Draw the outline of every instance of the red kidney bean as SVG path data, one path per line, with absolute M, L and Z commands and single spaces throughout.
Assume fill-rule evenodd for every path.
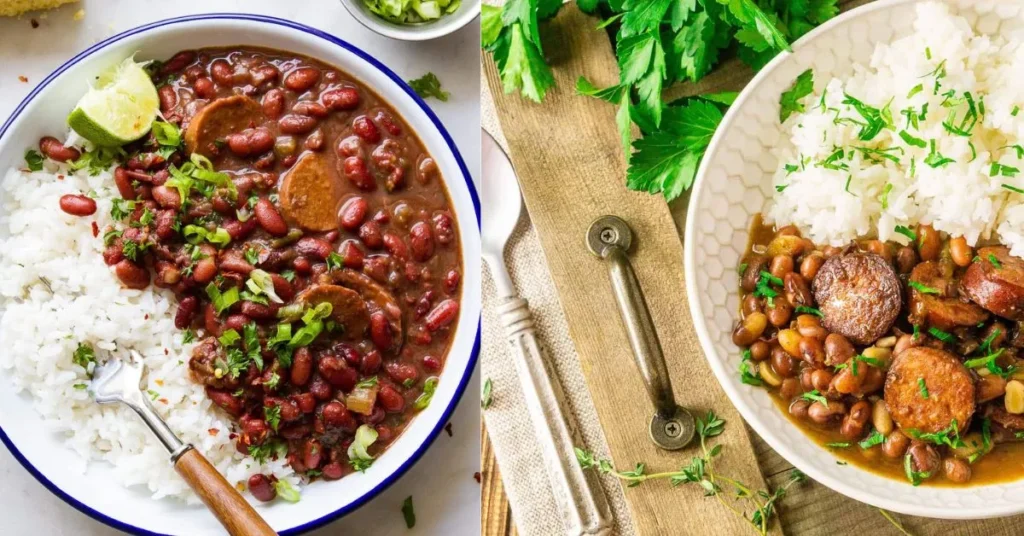
M 247 443 L 252 444 L 256 444 L 261 443 L 269 434 L 269 427 L 265 420 L 257 418 L 246 418 L 249 416 L 243 415 L 239 422 L 241 426 L 243 433 L 247 435 L 249 440 Z
M 97 209 L 96 201 L 84 195 L 70 194 L 64 194 L 59 200 L 59 205 L 62 211 L 70 215 L 82 217 L 91 215 L 95 213 Z
M 322 376 L 315 376 L 310 384 L 309 391 L 317 400 L 324 401 L 330 399 L 333 395 L 333 388 Z
M 442 366 L 442 362 L 438 357 L 431 355 L 424 355 L 421 361 L 424 369 L 429 372 L 436 372 L 441 370 Z
M 345 177 L 356 187 L 366 191 L 372 191 L 376 189 L 376 183 L 371 175 L 364 159 L 359 156 L 350 156 L 343 161 L 342 170 Z
M 321 96 L 321 100 L 326 107 L 332 110 L 352 110 L 358 107 L 360 103 L 360 97 L 358 91 L 354 88 L 348 87 L 344 87 L 324 92 Z
M 177 95 L 173 86 L 169 85 L 163 85 L 158 90 L 158 96 L 160 103 L 160 108 L 161 112 L 166 113 L 173 109 L 177 102 Z
M 170 209 L 175 211 L 179 209 L 181 205 L 181 198 L 179 192 L 175 189 L 165 186 L 158 186 L 151 189 L 151 194 L 156 202 L 163 208 Z
M 410 241 L 409 243 L 413 258 L 418 261 L 425 262 L 433 256 L 435 247 L 433 237 L 430 226 L 424 222 L 416 222 L 410 229 Z
M 121 197 L 127 200 L 134 200 L 137 198 L 137 194 L 132 184 L 132 180 L 128 175 L 127 170 L 121 167 L 117 167 L 114 171 L 114 181 L 119 193 Z
M 59 141 L 56 138 L 47 136 L 40 139 L 39 146 L 40 150 L 46 157 L 59 162 L 66 162 L 76 160 L 81 156 L 80 151 L 72 147 L 66 147 Z
M 303 445 L 303 462 L 307 469 L 314 469 L 318 468 L 322 460 L 323 448 L 321 444 L 316 439 L 308 438 Z
M 319 151 L 323 148 L 324 142 L 324 135 L 320 128 L 316 129 L 308 135 L 304 142 L 304 146 L 311 151 Z
M 184 75 L 186 80 L 191 83 L 198 79 L 198 78 L 206 75 L 205 69 L 200 65 L 193 65 L 184 70 Z
M 214 389 L 210 387 L 206 387 L 206 394 L 210 401 L 230 414 L 237 417 L 241 415 L 243 408 L 242 402 L 237 398 L 233 396 L 231 392 L 218 390 Z
M 440 213 L 433 216 L 434 230 L 438 242 L 443 245 L 448 245 L 455 241 L 454 221 L 447 213 Z
M 278 126 L 282 133 L 287 134 L 304 134 L 309 132 L 316 128 L 318 122 L 316 118 L 302 115 L 288 114 L 278 120 Z
M 293 267 L 299 275 L 308 275 L 311 271 L 311 264 L 309 260 L 302 256 L 297 256 L 292 262 Z
M 222 331 L 222 327 L 217 315 L 215 308 L 211 302 L 207 302 L 204 307 L 203 312 L 203 327 L 212 335 L 220 337 Z
M 149 286 L 151 276 L 149 270 L 127 259 L 121 259 L 114 267 L 116 275 L 125 287 L 139 290 L 144 289 Z
M 359 367 L 362 360 L 362 355 L 355 348 L 348 344 L 341 343 L 332 347 L 333 351 L 341 355 L 350 366 L 355 367 Z
M 380 133 L 376 125 L 367 116 L 359 116 L 352 122 L 353 130 L 355 134 L 367 142 L 375 144 L 379 142 L 381 138 Z
M 323 105 L 314 101 L 300 101 L 295 104 L 292 109 L 293 113 L 322 119 L 329 115 L 329 110 Z
M 459 271 L 455 269 L 451 269 L 445 276 L 445 287 L 449 294 L 453 294 L 457 291 L 459 283 L 461 279 L 461 275 Z
M 396 123 L 391 115 L 383 111 L 381 111 L 376 114 L 375 120 L 379 123 L 391 134 L 394 136 L 400 136 L 402 133 L 402 127 Z
M 358 380 L 358 373 L 352 368 L 347 366 L 344 360 L 336 356 L 327 354 L 320 357 L 317 365 L 319 374 L 333 386 L 343 391 L 349 391 L 354 387 Z
M 232 240 L 242 240 L 254 231 L 258 226 L 257 219 L 250 217 L 247 221 L 243 222 L 236 219 L 228 219 L 223 221 L 222 226 L 228 233 L 231 236 Z
M 359 238 L 366 246 L 372 249 L 378 249 L 384 246 L 382 233 L 379 224 L 373 221 L 368 221 L 360 226 L 359 231 Z
M 275 66 L 271 64 L 265 64 L 255 69 L 250 69 L 250 75 L 253 85 L 260 86 L 266 83 L 271 83 L 277 80 L 280 76 L 280 70 Z
M 459 311 L 459 303 L 451 299 L 446 299 L 437 305 L 426 317 L 424 321 L 424 325 L 429 331 L 434 332 L 452 323 Z
M 383 241 L 385 249 L 393 256 L 399 260 L 406 261 L 409 257 L 408 248 L 400 236 L 396 233 L 389 231 L 383 234 Z
M 314 412 L 316 408 L 317 402 L 316 398 L 311 393 L 305 392 L 307 393 L 302 393 L 291 395 L 290 399 L 294 402 L 303 414 L 309 414 Z
M 213 79 L 219 84 L 223 86 L 229 87 L 234 84 L 234 71 L 226 60 L 222 59 L 217 59 L 210 66 L 210 73 Z
M 275 293 L 286 303 L 291 301 L 295 294 L 293 285 L 286 279 L 284 277 L 277 274 L 271 274 L 271 278 L 274 286 Z
M 429 184 L 434 178 L 438 176 L 439 171 L 436 163 L 431 157 L 423 157 L 420 161 L 417 167 L 416 178 L 419 183 L 423 185 Z
M 336 230 L 332 230 L 322 235 L 323 239 L 331 243 L 337 240 L 340 236 L 340 232 Z
M 283 90 L 275 88 L 267 92 L 264 96 L 261 104 L 264 114 L 269 118 L 276 121 L 282 114 L 284 110 L 285 100 L 285 95 Z
M 377 350 L 371 350 L 362 357 L 362 361 L 360 365 L 360 373 L 364 375 L 373 375 L 380 369 L 382 362 L 382 358 L 381 353 Z
M 385 411 L 392 413 L 397 413 L 402 411 L 405 407 L 405 400 L 399 392 L 392 386 L 388 384 L 383 384 L 378 391 L 378 401 Z
M 432 290 L 426 290 L 416 302 L 415 311 L 417 319 L 424 316 L 431 308 L 436 297 L 436 292 Z
M 266 320 L 275 318 L 277 308 L 259 303 L 248 301 L 243 301 L 241 304 L 241 312 L 248 317 L 259 320 Z
M 355 240 L 345 240 L 339 249 L 339 253 L 342 257 L 344 266 L 352 269 L 359 270 L 363 267 L 365 255 L 363 251 L 360 249 Z
M 284 85 L 289 89 L 298 93 L 301 93 L 309 89 L 319 81 L 320 73 L 318 69 L 311 67 L 301 67 L 291 71 L 284 79 Z
M 348 136 L 340 141 L 337 148 L 337 152 L 340 157 L 345 158 L 353 156 L 363 156 L 363 141 L 357 136 Z
M 197 261 L 193 269 L 193 278 L 197 283 L 205 285 L 206 284 L 213 280 L 217 273 L 218 268 L 215 256 L 208 256 Z
M 214 84 L 208 77 L 199 77 L 193 83 L 193 89 L 197 97 L 204 99 L 213 99 L 216 95 L 216 89 Z
M 312 237 L 303 237 L 296 242 L 295 249 L 297 253 L 306 257 L 320 260 L 324 260 L 329 256 L 332 251 L 331 244 L 323 239 Z
M 275 139 L 272 133 L 264 127 L 246 129 L 241 132 L 228 135 L 225 140 L 231 152 L 238 156 L 243 157 L 258 155 L 265 153 L 273 148 L 275 143 Z
M 174 324 L 177 329 L 187 329 L 191 324 L 199 305 L 198 299 L 194 296 L 185 296 L 179 303 L 178 309 L 175 315 Z
M 250 274 L 254 269 L 253 265 L 249 264 L 246 260 L 240 257 L 236 254 L 226 254 L 220 259 L 218 267 L 221 271 L 232 272 L 244 275 Z
M 418 379 L 419 374 L 415 367 L 409 364 L 391 361 L 384 365 L 386 371 L 391 379 L 397 384 L 404 385 L 408 382 L 414 382 Z
M 312 371 L 312 357 L 307 347 L 300 347 L 294 351 L 292 366 L 290 372 L 290 377 L 292 384 L 299 386 L 303 386 L 309 381 Z
M 321 469 L 323 478 L 326 480 L 336 480 L 342 478 L 344 475 L 344 469 L 341 463 L 337 462 L 332 462 L 324 465 Z
M 231 314 L 225 319 L 223 327 L 226 329 L 233 329 L 241 333 L 245 325 L 251 321 L 250 317 L 244 314 Z
M 268 502 L 273 501 L 276 497 L 277 493 L 275 488 L 268 477 L 262 474 L 255 474 L 248 478 L 248 487 L 251 494 L 258 500 L 262 502 Z
M 273 204 L 266 198 L 261 198 L 255 206 L 254 211 L 256 219 L 261 227 L 273 236 L 285 236 L 288 232 L 288 225 Z
M 155 261 L 156 278 L 153 283 L 158 287 L 165 288 L 169 288 L 181 281 L 181 271 L 172 262 L 164 261 Z
M 196 60 L 197 55 L 195 51 L 186 50 L 177 53 L 168 60 L 161 66 L 159 71 L 161 75 L 166 75 L 183 69 Z
M 176 233 L 174 229 L 175 217 L 175 212 L 172 210 L 163 210 L 158 212 L 155 221 L 155 233 L 160 239 L 165 241 L 171 239 Z
M 389 322 L 385 314 L 379 310 L 370 315 L 370 329 L 371 339 L 376 347 L 382 351 L 386 351 L 390 349 L 394 343 L 394 336 Z
M 362 197 L 357 196 L 351 198 L 344 203 L 341 210 L 340 221 L 342 228 L 351 231 L 358 229 L 365 219 L 368 211 L 368 202 Z
M 355 432 L 358 425 L 357 421 L 348 409 L 340 401 L 331 401 L 325 405 L 322 411 L 322 416 L 325 424 L 329 426 L 337 427 L 351 433 Z

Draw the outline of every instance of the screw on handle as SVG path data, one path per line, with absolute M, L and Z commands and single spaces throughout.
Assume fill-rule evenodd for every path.
M 210 462 L 198 451 L 189 446 L 173 460 L 175 469 L 217 518 L 231 536 L 273 536 L 277 534 L 233 486 L 232 487 Z
M 627 253 L 633 241 L 633 233 L 625 221 L 615 216 L 603 216 L 592 224 L 587 233 L 587 244 L 590 251 L 596 256 L 606 261 L 613 290 L 634 356 L 635 361 L 655 410 L 649 430 L 652 441 L 661 448 L 671 450 L 682 448 L 692 440 L 695 430 L 693 417 L 686 410 L 676 404 L 669 375 L 658 336 L 641 288 L 630 263 Z

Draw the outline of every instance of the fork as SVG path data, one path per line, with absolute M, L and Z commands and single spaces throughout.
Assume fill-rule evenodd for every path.
M 96 367 L 90 391 L 95 401 L 100 404 L 123 403 L 132 409 L 143 421 L 167 450 L 177 473 L 182 477 L 232 536 L 268 536 L 277 534 L 256 511 L 204 456 L 191 445 L 181 441 L 156 412 L 149 399 L 142 393 L 145 365 L 137 353 L 132 352 L 134 363 L 128 363 L 116 358 L 110 358 L 103 364 Z

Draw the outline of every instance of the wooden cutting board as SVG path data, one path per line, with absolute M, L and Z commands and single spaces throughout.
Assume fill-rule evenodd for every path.
M 492 60 L 485 58 L 485 72 L 528 208 L 553 279 L 615 464 L 621 468 L 643 460 L 651 471 L 674 470 L 696 454 L 694 447 L 672 454 L 655 449 L 645 435 L 650 411 L 620 323 L 603 266 L 586 251 L 583 236 L 590 223 L 601 214 L 616 214 L 628 220 L 639 237 L 631 258 L 655 321 L 675 385 L 677 401 L 700 411 L 712 407 L 728 421 L 720 470 L 754 486 L 774 486 L 784 481 L 792 467 L 745 426 L 706 366 L 686 308 L 681 239 L 687 198 L 667 206 L 660 198 L 626 190 L 624 183 L 626 165 L 615 127 L 613 106 L 572 94 L 577 76 L 584 75 L 600 87 L 616 83 L 618 72 L 608 35 L 594 28 L 597 21 L 568 4 L 556 18 L 541 26 L 545 50 L 557 84 L 542 104 L 531 103 L 516 95 L 504 95 Z M 703 498 L 696 489 L 673 489 L 656 482 L 624 491 L 639 534 L 752 534 L 749 527 L 711 499 Z M 876 508 L 847 498 L 811 481 L 793 490 L 784 500 L 778 534 L 900 534 Z M 483 535 L 488 536 L 515 534 L 501 486 L 501 475 L 485 440 L 483 451 Z M 913 534 L 1020 535 L 1024 517 L 968 522 L 954 522 L 897 516 Z M 754 72 L 736 60 L 726 62 L 699 84 L 674 85 L 667 97 L 743 88 Z M 863 4 L 866 0 L 841 1 L 844 10 Z

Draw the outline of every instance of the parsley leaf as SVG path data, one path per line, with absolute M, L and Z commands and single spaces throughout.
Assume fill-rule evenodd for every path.
M 809 95 L 813 92 L 813 69 L 807 69 L 796 78 L 792 87 L 788 90 L 782 93 L 780 100 L 780 122 L 785 122 L 793 113 L 801 113 L 805 111 L 805 107 L 800 101 Z
M 420 97 L 424 98 L 433 97 L 443 102 L 448 100 L 450 93 L 442 90 L 440 81 L 434 73 L 429 72 L 417 79 L 407 81 L 411 87 Z

